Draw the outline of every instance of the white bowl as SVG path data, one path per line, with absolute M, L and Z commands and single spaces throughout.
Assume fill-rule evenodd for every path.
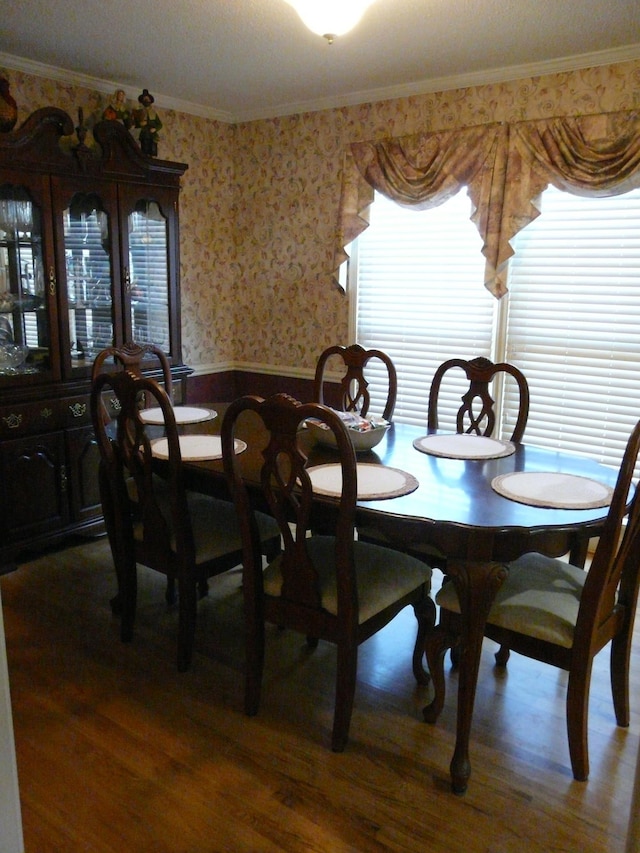
M 346 422 L 343 413 L 339 413 L 343 419 L 356 453 L 368 452 L 380 442 L 391 424 L 381 418 L 362 418 L 358 417 Z M 309 418 L 306 422 L 310 432 L 317 442 L 327 447 L 337 449 L 337 444 L 332 431 L 326 425 Z

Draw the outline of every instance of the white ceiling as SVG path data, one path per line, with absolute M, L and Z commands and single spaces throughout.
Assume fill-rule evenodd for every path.
M 133 98 L 145 87 L 154 94 L 157 107 L 180 109 L 225 121 L 250 120 L 516 78 L 640 57 L 640 0 L 376 0 L 355 29 L 331 44 L 308 31 L 286 0 L 23 0 L 4 1 L 0 26 L 0 66 L 87 85 L 107 93 L 120 86 Z

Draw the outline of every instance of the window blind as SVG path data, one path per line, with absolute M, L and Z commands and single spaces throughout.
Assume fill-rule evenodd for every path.
M 431 210 L 418 211 L 401 207 L 378 193 L 370 211 L 370 227 L 358 238 L 357 303 L 357 341 L 366 348 L 382 348 L 394 361 L 398 375 L 398 397 L 395 420 L 426 426 L 429 388 L 434 371 L 441 362 L 452 357 L 470 358 L 481 355 L 491 357 L 495 300 L 482 286 L 484 267 L 480 237 L 471 219 L 471 201 L 462 191 L 445 204 Z M 456 399 L 456 387 L 442 388 L 443 428 L 455 429 L 454 414 L 460 404 L 460 390 Z M 367 373 L 372 399 L 372 412 L 381 413 L 386 393 L 382 391 L 383 371 L 372 369 Z
M 481 355 L 515 364 L 527 377 L 532 395 L 525 440 L 530 443 L 590 456 L 605 464 L 619 466 L 628 436 L 640 415 L 640 190 L 610 198 L 582 198 L 550 187 L 541 197 L 542 214 L 515 238 L 509 277 L 509 294 L 498 302 L 482 286 L 484 267 L 479 235 L 469 219 L 470 203 L 464 192 L 429 212 L 404 209 L 378 194 L 370 212 L 371 226 L 357 240 L 357 339 L 363 346 L 383 348 L 392 356 L 399 374 L 399 395 L 394 419 L 425 425 L 429 385 L 437 365 L 449 357 L 469 358 Z M 500 398 L 501 389 L 494 389 L 503 432 L 510 432 L 517 400 L 509 382 Z M 453 415 L 458 406 L 462 387 L 444 393 L 445 411 L 443 429 L 455 429 Z M 369 378 L 374 401 L 384 377 L 372 374 Z
M 610 198 L 586 198 L 549 188 L 541 198 L 542 214 L 517 236 L 510 265 L 506 357 L 524 372 L 530 384 L 531 406 L 525 435 L 527 442 L 592 456 L 605 464 L 619 466 L 629 434 L 640 417 L 640 190 Z
M 167 222 L 156 202 L 140 201 L 129 217 L 129 256 L 131 280 L 131 309 L 133 338 L 138 342 L 152 342 L 169 354 L 170 347 L 169 324 L 169 300 Z

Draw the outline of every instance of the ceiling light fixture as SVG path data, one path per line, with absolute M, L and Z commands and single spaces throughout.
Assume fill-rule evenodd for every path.
M 331 44 L 335 38 L 348 32 L 357 24 L 368 7 L 372 4 L 375 0 L 286 0 L 298 13 L 305 25 L 313 32 L 324 37 Z

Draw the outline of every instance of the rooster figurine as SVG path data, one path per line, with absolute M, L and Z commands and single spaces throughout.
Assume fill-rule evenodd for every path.
M 7 79 L 0 77 L 0 132 L 8 132 L 13 129 L 17 121 L 18 110 L 16 102 L 11 95 L 9 91 L 9 83 Z

